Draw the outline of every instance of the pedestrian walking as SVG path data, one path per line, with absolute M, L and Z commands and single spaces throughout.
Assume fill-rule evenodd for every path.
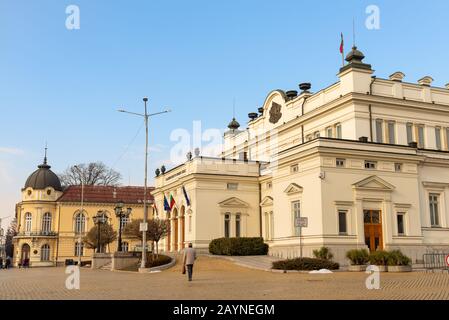
M 5 265 L 5 269 L 9 269 L 10 267 L 11 262 L 11 258 L 8 256 L 7 255 Z
M 183 259 L 183 274 L 185 274 L 187 268 L 188 280 L 188 281 L 192 281 L 193 269 L 194 263 L 196 259 L 196 251 L 193 247 L 191 242 L 188 246 L 189 247 L 184 250 Z
M 3 269 L 3 259 L 4 258 L 0 257 L 0 269 Z

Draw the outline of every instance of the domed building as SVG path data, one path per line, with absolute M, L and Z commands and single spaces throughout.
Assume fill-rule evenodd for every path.
M 18 233 L 14 240 L 14 266 L 46 267 L 66 264 L 66 260 L 70 260 L 86 262 L 91 260 L 93 249 L 85 248 L 82 239 L 91 228 L 95 226 L 93 217 L 100 211 L 105 213 L 107 217 L 107 223 L 111 224 L 114 230 L 119 231 L 119 218 L 115 217 L 114 209 L 118 202 L 123 202 L 125 207 L 133 209 L 131 215 L 121 221 L 123 227 L 133 219 L 143 219 L 143 199 L 144 191 L 143 187 L 128 186 L 124 187 L 102 186 L 69 186 L 64 189 L 58 176 L 52 171 L 45 154 L 44 162 L 28 177 L 22 190 L 21 202 L 16 205 L 16 217 L 18 224 Z M 134 251 L 141 247 L 140 241 L 136 239 L 128 239 L 124 236 L 122 244 L 122 251 Z M 105 252 L 115 252 L 118 244 L 114 241 L 105 248 L 101 248 Z M 149 217 L 153 217 L 153 209 L 149 204 Z M 153 201 L 150 195 L 149 202 Z

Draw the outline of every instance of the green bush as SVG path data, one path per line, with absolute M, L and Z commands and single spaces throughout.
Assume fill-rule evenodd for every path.
M 394 251 L 390 251 L 388 255 L 387 264 L 390 266 L 407 266 L 411 264 L 411 259 L 405 255 L 399 250 L 392 250 Z
M 369 257 L 369 261 L 371 265 L 384 266 L 386 266 L 389 258 L 390 253 L 386 251 L 380 250 L 378 251 L 377 251 L 370 253 Z
M 322 247 L 318 250 L 313 250 L 313 254 L 315 258 L 325 260 L 332 260 L 334 256 L 329 248 L 325 247 Z
M 241 256 L 262 255 L 266 255 L 268 252 L 268 245 L 264 243 L 263 238 L 242 238 L 223 238 L 215 239 L 210 242 L 209 248 L 209 252 L 214 255 Z
M 309 258 L 297 258 L 295 259 L 290 259 L 273 262 L 272 268 L 279 270 L 299 270 L 308 271 L 324 269 L 333 270 L 339 270 L 339 264 L 335 262 L 330 261 L 321 259 Z
M 350 260 L 352 266 L 353 265 L 365 265 L 369 260 L 369 254 L 367 250 L 365 249 L 355 249 L 351 250 L 346 253 L 346 257 Z
M 151 268 L 161 266 L 170 263 L 172 260 L 172 258 L 168 256 L 163 255 L 159 255 L 157 259 L 156 256 L 157 255 L 150 255 L 147 259 L 146 268 Z

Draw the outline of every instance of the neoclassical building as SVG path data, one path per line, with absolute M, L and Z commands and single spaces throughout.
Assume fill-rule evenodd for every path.
M 346 264 L 345 254 L 348 249 L 365 248 L 370 250 L 399 248 L 416 262 L 422 259 L 422 254 L 434 250 L 449 250 L 449 84 L 444 88 L 432 86 L 432 78 L 426 75 L 416 83 L 404 81 L 405 75 L 401 72 L 395 72 L 388 78 L 375 77 L 371 65 L 364 62 L 364 54 L 354 47 L 346 58 L 347 64 L 338 71 L 338 82 L 316 92 L 311 92 L 309 83 L 300 84 L 300 92 L 277 90 L 270 92 L 258 112 L 250 113 L 247 128 L 241 129 L 239 123 L 233 118 L 224 137 L 223 153 L 215 158 L 195 156 L 183 164 L 156 177 L 154 195 L 156 206 L 162 211 L 164 199 L 172 196 L 176 203 L 173 209 L 163 214 L 172 221 L 172 234 L 165 242 L 165 250 L 180 250 L 188 241 L 201 250 L 206 250 L 210 240 L 220 237 L 262 236 L 269 245 L 271 255 L 282 257 L 311 256 L 313 250 L 323 246 L 331 248 L 338 262 Z
M 45 158 L 44 163 L 38 166 L 38 170 L 31 174 L 22 190 L 22 201 L 16 205 L 16 217 L 18 224 L 18 234 L 14 239 L 14 266 L 29 258 L 31 267 L 46 266 L 54 266 L 60 264 L 64 264 L 66 259 L 77 260 L 80 253 L 83 261 L 90 261 L 93 253 L 92 249 L 85 248 L 80 240 L 94 225 L 93 217 L 100 211 L 106 212 L 108 222 L 115 230 L 119 230 L 119 218 L 115 217 L 114 209 L 119 201 L 124 201 L 125 208 L 132 207 L 132 212 L 128 219 L 122 219 L 122 228 L 132 219 L 143 219 L 143 201 L 144 189 L 140 187 L 123 187 L 85 186 L 83 193 L 83 204 L 81 206 L 82 186 L 73 186 L 63 189 L 60 181 L 56 174 L 52 171 Z M 124 237 L 122 250 L 127 251 L 141 250 L 141 241 Z M 114 252 L 117 248 L 116 240 L 103 250 Z M 149 217 L 153 217 L 152 198 L 150 195 L 148 209 Z

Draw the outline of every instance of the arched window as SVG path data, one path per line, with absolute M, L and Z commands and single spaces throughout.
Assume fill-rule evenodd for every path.
M 50 246 L 47 244 L 46 244 L 41 247 L 41 261 L 50 261 Z
M 75 218 L 75 233 L 77 234 L 84 233 L 85 231 L 86 223 L 86 219 L 84 213 L 78 213 Z
M 44 214 L 42 221 L 42 231 L 43 233 L 47 233 L 51 232 L 51 228 L 52 220 L 51 213 L 48 212 Z
M 84 246 L 82 242 L 76 242 L 75 245 L 75 255 L 76 257 L 81 256 L 83 256 Z
M 25 231 L 27 232 L 31 232 L 32 226 L 32 214 L 28 212 L 28 213 L 25 214 Z
M 128 252 L 129 250 L 129 243 L 127 242 L 122 242 L 122 252 Z

